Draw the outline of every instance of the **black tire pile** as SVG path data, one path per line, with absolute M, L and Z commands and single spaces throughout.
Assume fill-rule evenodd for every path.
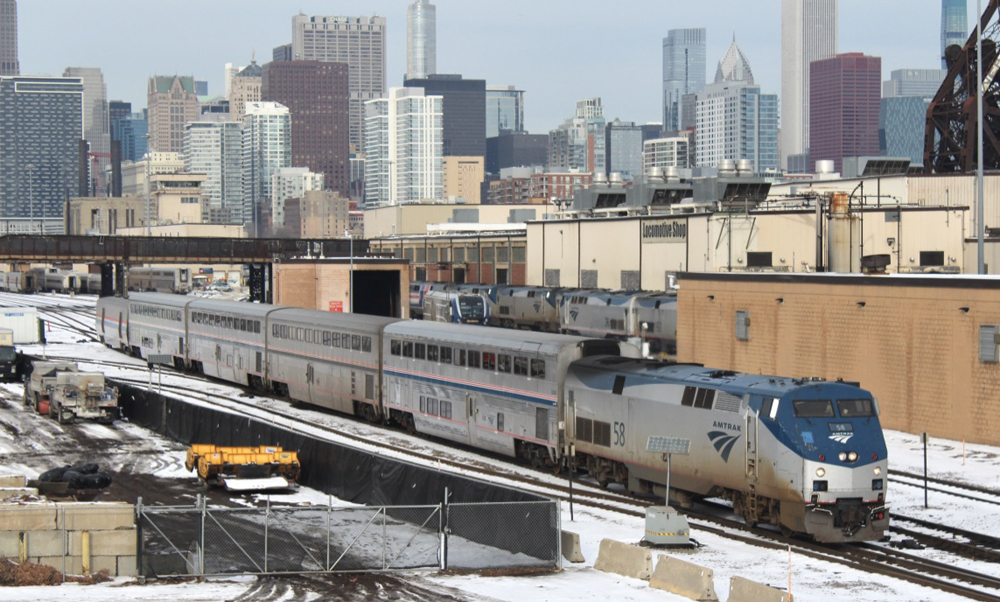
M 66 482 L 68 489 L 75 490 L 97 490 L 104 489 L 110 486 L 113 481 L 109 473 L 101 471 L 97 463 L 83 463 L 73 466 L 65 466 L 47 471 L 39 476 L 38 481 L 43 482 Z

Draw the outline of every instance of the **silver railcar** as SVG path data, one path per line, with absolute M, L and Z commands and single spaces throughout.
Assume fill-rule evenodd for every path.
M 186 268 L 137 267 L 128 270 L 128 286 L 129 290 L 144 292 L 176 293 L 185 294 L 191 291 L 191 277 L 190 270 Z
M 96 331 L 102 343 L 113 349 L 127 351 L 129 346 L 128 331 L 129 309 L 129 300 L 118 297 L 107 297 L 99 300 L 95 313 L 96 317 Z
M 274 305 L 240 303 L 182 297 L 173 297 L 186 309 L 187 347 L 181 340 L 181 348 L 186 349 L 186 363 L 191 368 L 206 375 L 245 385 L 260 386 L 266 379 L 265 363 L 266 359 L 265 337 L 266 321 L 268 314 L 279 309 Z
M 151 355 L 172 355 L 176 367 L 184 367 L 187 350 L 185 344 L 187 333 L 187 324 L 186 307 L 194 299 L 151 293 L 134 293 L 128 299 L 128 344 L 130 352 L 134 355 L 146 359 Z
M 540 331 L 559 332 L 559 315 L 558 308 L 559 290 L 545 287 L 501 287 L 498 294 L 496 315 L 490 320 L 493 324 L 508 328 L 516 328 Z

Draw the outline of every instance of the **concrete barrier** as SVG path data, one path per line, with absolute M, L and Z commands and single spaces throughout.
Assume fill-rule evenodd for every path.
M 26 486 L 26 477 L 22 475 L 6 475 L 4 476 L 0 476 L 0 488 L 22 488 Z
M 20 498 L 26 496 L 31 496 L 38 497 L 38 488 L 4 486 L 0 488 L 0 500 L 7 500 L 11 498 Z
M 7 531 L 23 531 L 57 529 L 57 512 L 55 507 L 50 505 L 38 506 L 30 506 L 5 504 L 0 506 L 0 530 Z
M 650 587 L 683 596 L 692 600 L 714 602 L 719 600 L 714 588 L 713 570 L 672 557 L 660 555 L 650 581 Z
M 758 583 L 741 577 L 733 576 L 731 580 L 728 602 L 792 602 L 794 598 L 785 591 Z
M 650 550 L 639 546 L 631 545 L 608 539 L 603 539 L 600 545 L 598 557 L 595 565 L 595 569 L 637 579 L 649 580 L 652 573 L 652 560 Z
M 59 521 L 57 527 L 78 531 L 103 531 L 121 529 L 133 529 L 135 522 L 135 506 L 123 503 L 109 502 L 105 503 L 57 504 Z
M 580 563 L 585 562 L 581 549 L 579 534 L 563 530 L 561 532 L 561 549 L 563 557 L 569 562 L 576 563 Z

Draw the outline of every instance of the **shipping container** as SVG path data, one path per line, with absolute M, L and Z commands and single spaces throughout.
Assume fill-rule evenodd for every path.
M 0 308 L 0 328 L 10 329 L 13 334 L 13 341 L 14 345 L 36 343 L 40 342 L 40 333 L 39 322 L 36 308 L 30 307 L 19 307 L 17 308 Z

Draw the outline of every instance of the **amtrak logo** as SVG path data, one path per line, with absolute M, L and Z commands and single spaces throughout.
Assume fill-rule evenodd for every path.
M 836 435 L 829 435 L 829 439 L 836 441 L 840 443 L 845 444 L 853 437 L 853 434 L 840 434 Z
M 578 317 L 579 311 L 576 309 L 571 309 L 569 313 L 573 321 L 576 321 Z
M 728 463 L 728 458 L 736 442 L 740 437 L 740 435 L 731 435 L 722 431 L 713 431 L 708 433 L 708 437 L 712 441 L 715 448 L 720 454 L 724 461 Z
M 541 305 L 539 302 L 535 302 L 533 306 L 535 312 L 538 313 L 541 311 Z

